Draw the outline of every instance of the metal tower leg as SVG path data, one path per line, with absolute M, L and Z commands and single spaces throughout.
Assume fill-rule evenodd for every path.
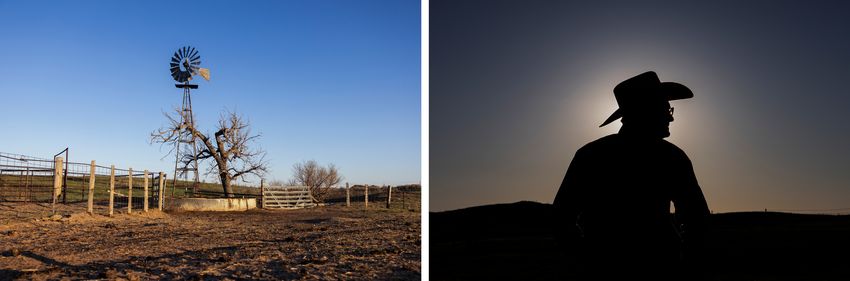
M 193 196 L 199 186 L 199 175 L 197 158 L 198 148 L 196 142 L 196 138 L 188 128 L 194 126 L 194 116 L 192 110 L 190 91 L 190 87 L 184 87 L 182 105 L 180 113 L 180 126 L 178 134 L 178 140 L 175 151 L 176 156 L 175 163 L 175 176 L 173 179 L 173 188 L 179 188 L 179 183 L 178 179 L 182 179 L 184 186 L 184 194 L 188 192 L 189 188 L 184 184 L 189 183 L 189 174 L 192 174 L 191 188 Z

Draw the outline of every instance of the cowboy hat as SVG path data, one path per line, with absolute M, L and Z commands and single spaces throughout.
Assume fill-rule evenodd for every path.
M 645 105 L 649 102 L 656 101 L 667 101 L 691 98 L 694 96 L 691 90 L 685 86 L 681 84 L 673 82 L 661 82 L 656 73 L 652 71 L 649 71 L 628 79 L 618 84 L 614 89 L 614 94 L 619 107 L 614 113 L 598 127 L 604 126 L 622 117 L 625 109 L 636 108 Z

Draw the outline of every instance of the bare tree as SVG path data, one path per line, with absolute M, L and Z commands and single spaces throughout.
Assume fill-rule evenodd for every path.
M 265 152 L 253 143 L 261 135 L 251 135 L 250 125 L 242 116 L 232 112 L 225 112 L 220 117 L 218 127 L 212 138 L 200 132 L 196 127 L 186 123 L 180 124 L 180 110 L 176 108 L 173 114 L 163 113 L 169 121 L 169 127 L 163 127 L 151 133 L 151 143 L 170 144 L 174 147 L 178 144 L 181 128 L 190 131 L 200 144 L 200 148 L 196 155 L 192 155 L 191 151 L 185 152 L 181 151 L 179 157 L 184 168 L 189 166 L 195 157 L 200 161 L 208 159 L 214 160 L 206 171 L 206 175 L 216 175 L 220 180 L 225 196 L 233 197 L 232 180 L 237 179 L 246 180 L 246 176 L 250 175 L 261 176 L 268 171 L 268 164 L 265 160 Z
M 279 180 L 275 179 L 277 180 L 273 180 L 268 183 L 268 186 L 276 186 L 280 187 L 285 186 L 289 183 L 282 181 L 284 180 Z
M 320 202 L 324 201 L 329 192 L 331 187 L 337 185 L 342 181 L 342 177 L 334 164 L 330 164 L 326 167 L 322 167 L 315 160 L 310 160 L 300 163 L 293 164 L 293 177 L 289 184 L 307 186 L 316 200 Z

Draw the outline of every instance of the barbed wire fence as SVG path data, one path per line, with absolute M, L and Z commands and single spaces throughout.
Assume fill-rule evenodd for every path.
M 151 172 L 144 170 L 123 169 L 98 165 L 93 160 L 89 163 L 66 162 L 60 157 L 50 159 L 0 152 L 0 201 L 46 203 L 72 203 L 87 202 L 87 212 L 112 215 L 116 212 L 132 212 L 163 208 L 166 181 L 166 174 L 162 172 Z M 56 201 L 60 196 L 62 201 Z

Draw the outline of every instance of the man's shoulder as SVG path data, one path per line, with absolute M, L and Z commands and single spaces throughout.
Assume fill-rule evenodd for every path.
M 622 141 L 617 134 L 612 134 L 600 138 L 590 142 L 581 147 L 577 152 L 577 154 L 592 154 L 599 151 L 607 151 L 614 147 L 622 145 Z
M 678 156 L 682 156 L 687 157 L 686 153 L 680 148 L 676 145 L 666 140 L 662 139 L 662 145 L 667 149 L 668 149 L 674 154 Z
M 580 150 L 592 150 L 599 147 L 604 147 L 619 144 L 620 142 L 618 134 L 612 134 L 600 138 L 590 142 L 581 147 Z
M 669 157 L 675 161 L 686 162 L 690 163 L 690 159 L 685 151 L 680 148 L 676 145 L 666 140 L 662 140 L 664 150 L 668 151 Z
M 629 141 L 624 136 L 617 134 L 611 134 L 589 142 L 579 149 L 579 152 L 587 152 L 605 150 L 615 147 L 628 145 Z M 656 148 L 660 147 L 661 149 L 669 151 L 676 156 L 682 156 L 687 157 L 686 153 L 680 148 L 674 144 L 664 139 L 659 139 Z

